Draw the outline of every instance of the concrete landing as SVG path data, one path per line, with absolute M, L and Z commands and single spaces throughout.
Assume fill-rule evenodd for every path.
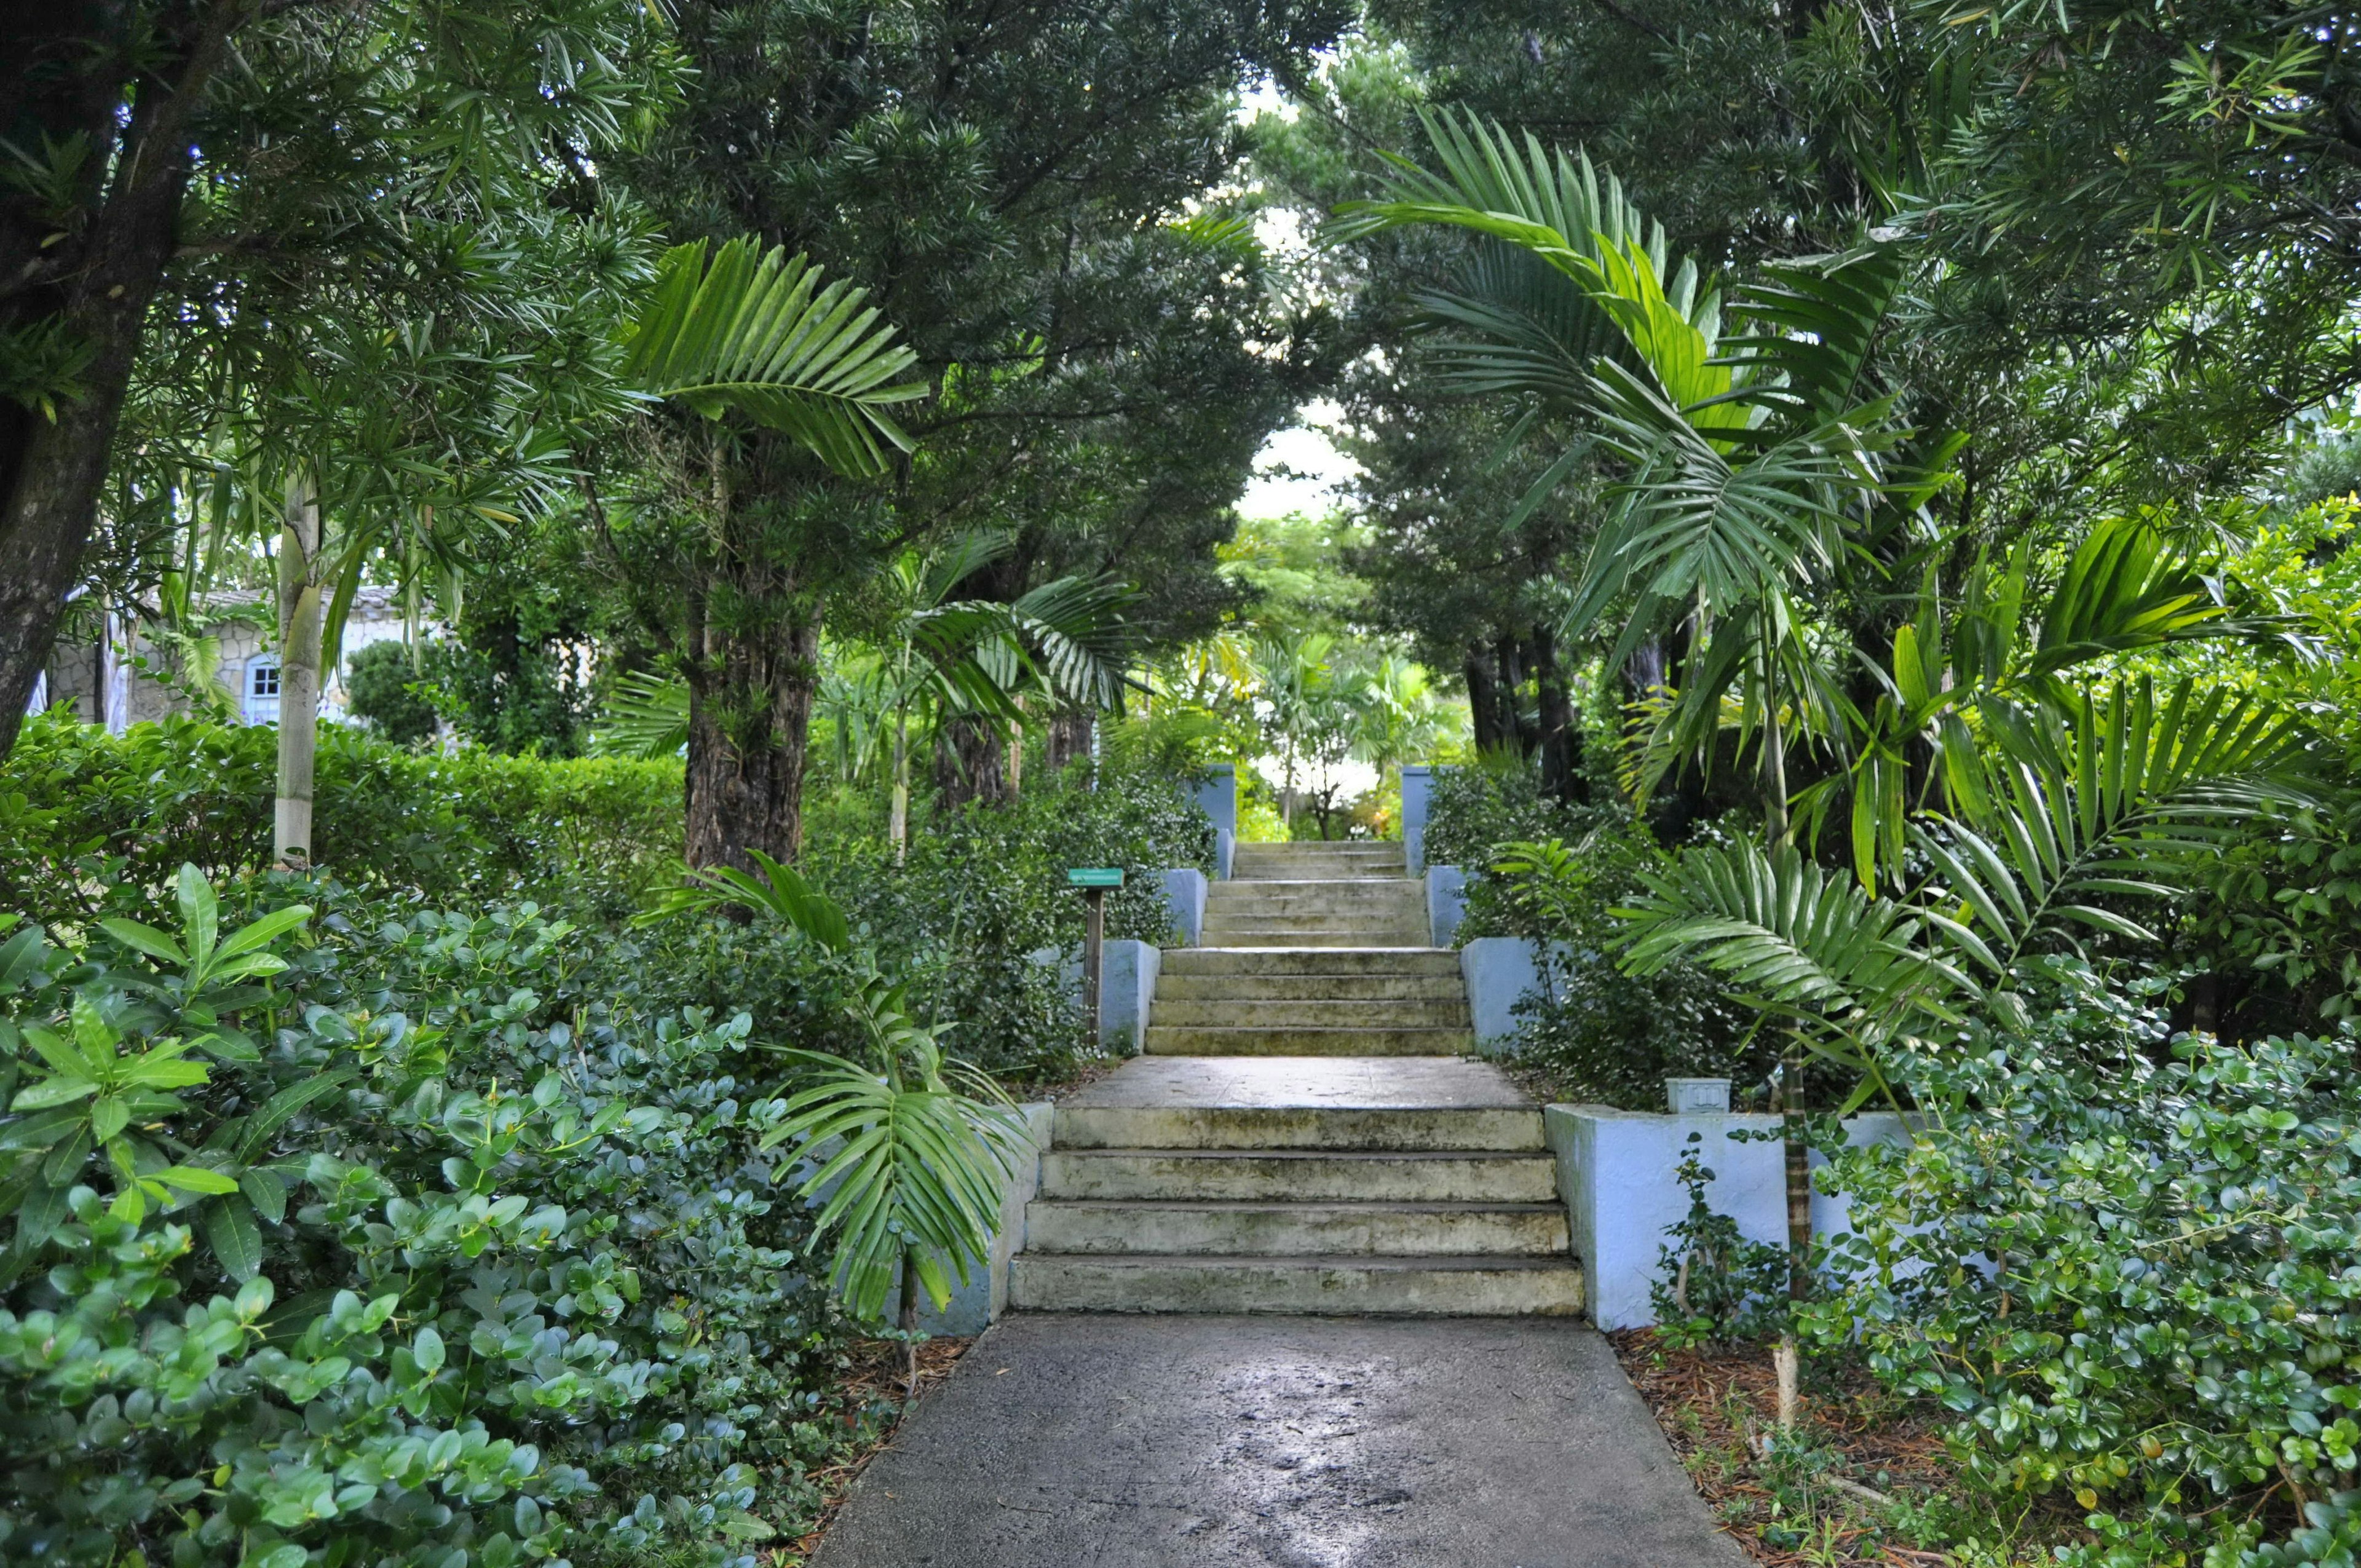
M 1531 1108 L 1531 1103 L 1504 1072 L 1491 1064 L 1442 1057 L 1422 1058 L 1137 1058 L 1060 1102 L 1061 1109 L 1161 1108 L 1402 1110 Z
M 814 1560 L 814 1568 L 1742 1568 L 1743 1554 L 1718 1530 L 1603 1339 L 1567 1321 L 1093 1316 L 1012 1317 L 988 1332 L 867 1469 Z

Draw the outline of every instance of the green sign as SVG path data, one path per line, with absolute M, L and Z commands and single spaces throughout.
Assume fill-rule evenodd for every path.
M 1124 885 L 1125 872 L 1122 867 L 1083 868 L 1070 869 L 1067 874 L 1070 885 L 1080 888 L 1118 888 Z

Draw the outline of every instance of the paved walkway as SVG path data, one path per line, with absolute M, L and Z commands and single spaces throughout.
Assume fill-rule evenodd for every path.
M 814 1568 L 1741 1568 L 1741 1552 L 1718 1530 L 1603 1339 L 1578 1321 L 1052 1314 L 1015 1316 L 988 1331 L 868 1468 L 814 1561 Z

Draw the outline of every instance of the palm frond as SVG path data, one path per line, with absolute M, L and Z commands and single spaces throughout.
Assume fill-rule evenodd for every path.
M 889 451 L 908 451 L 912 444 L 886 410 L 926 395 L 925 384 L 903 379 L 917 357 L 863 302 L 867 291 L 841 280 L 824 285 L 818 265 L 742 236 L 721 247 L 708 270 L 703 240 L 675 247 L 661 259 L 655 286 L 626 336 L 623 374 L 631 385 L 654 397 L 678 400 L 710 418 L 733 411 L 795 438 L 834 469 L 851 476 L 873 476 L 886 471 Z
M 2142 680 L 2100 694 L 2081 693 L 2070 710 L 2024 709 L 1999 715 L 1978 744 L 1960 748 L 1976 770 L 1973 788 L 1958 791 L 1952 815 L 1934 815 L 1912 830 L 1912 840 L 1940 871 L 1941 888 L 1991 945 L 1987 960 L 2003 970 L 2038 939 L 2075 941 L 2075 928 L 2147 941 L 2154 933 L 2103 900 L 2164 898 L 2188 882 L 2241 819 L 2273 806 L 2304 802 L 2300 736 L 2293 719 L 2245 696 L 2184 680 L 2159 702 L 2152 682 Z
M 685 679 L 646 672 L 627 672 L 618 676 L 593 730 L 590 750 L 597 755 L 654 759 L 677 754 L 687 744 L 690 695 Z
M 1786 844 L 1768 851 L 1752 843 L 1684 850 L 1668 870 L 1641 872 L 1646 894 L 1616 914 L 1628 922 L 1631 938 L 1621 959 L 1626 970 L 1644 976 L 1684 959 L 1719 973 L 1740 999 L 1792 1023 L 1812 1047 L 1858 1070 L 1874 1071 L 1877 1053 L 1901 1038 L 1960 1019 L 1960 1007 L 1980 993 L 1975 981 L 1931 934 L 1927 917 L 1909 905 L 1867 893 L 1850 879 L 1828 873 Z

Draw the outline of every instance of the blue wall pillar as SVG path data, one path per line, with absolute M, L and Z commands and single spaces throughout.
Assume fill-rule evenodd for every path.
M 1191 799 L 1208 817 L 1215 829 L 1216 842 L 1214 876 L 1219 879 L 1229 878 L 1237 828 L 1237 784 L 1235 764 L 1217 764 L 1208 769 L 1192 789 Z
M 1407 872 L 1411 877 L 1422 876 L 1425 869 L 1424 839 L 1433 780 L 1438 769 L 1432 765 L 1404 765 L 1400 769 L 1402 804 L 1401 828 Z

